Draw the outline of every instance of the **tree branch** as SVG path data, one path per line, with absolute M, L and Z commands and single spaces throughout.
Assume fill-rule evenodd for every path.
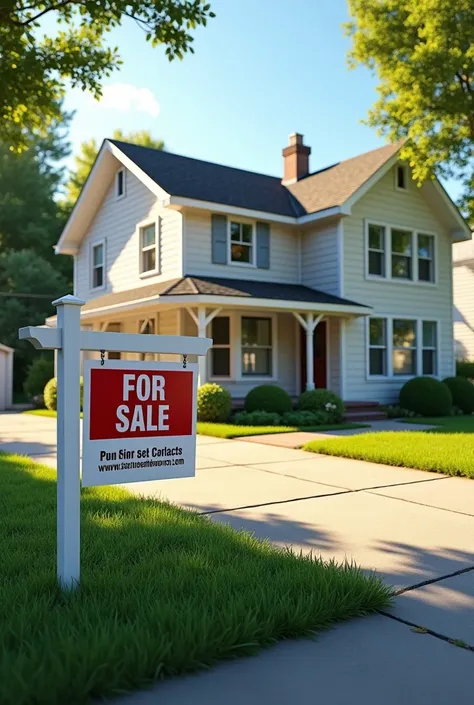
M 14 24 L 17 26 L 27 26 L 32 23 L 36 21 L 44 15 L 51 11 L 57 10 L 67 5 L 72 3 L 81 4 L 76 2 L 76 0 L 64 0 L 57 4 L 46 8 L 33 17 L 31 17 L 24 21 L 20 21 L 10 20 L 12 24 Z M 34 8 L 34 6 L 29 6 L 20 9 L 22 12 Z

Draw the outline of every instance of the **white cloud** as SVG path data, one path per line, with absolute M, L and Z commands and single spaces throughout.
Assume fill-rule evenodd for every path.
M 101 108 L 116 110 L 123 113 L 140 112 L 148 114 L 154 117 L 158 117 L 161 107 L 150 89 L 146 88 L 140 88 L 131 84 L 121 83 L 117 82 L 103 87 L 102 96 L 98 102 Z

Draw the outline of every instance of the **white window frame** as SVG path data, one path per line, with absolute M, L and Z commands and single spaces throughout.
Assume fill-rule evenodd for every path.
M 397 164 L 394 170 L 394 186 L 395 190 L 401 193 L 407 193 L 409 189 L 408 187 L 409 179 L 409 171 L 407 165 Z M 398 173 L 399 169 L 403 170 L 405 187 L 400 187 L 398 184 Z
M 256 223 L 247 219 L 238 217 L 229 217 L 227 221 L 227 261 L 229 265 L 241 267 L 249 267 L 256 268 Z M 252 262 L 240 262 L 232 260 L 231 222 L 241 225 L 250 225 L 252 232 L 252 239 L 250 244 L 251 248 L 252 258 Z M 247 245 L 249 243 L 242 243 L 243 245 Z
M 208 355 L 208 367 L 207 369 L 209 381 L 220 381 L 230 383 L 243 383 L 248 384 L 268 382 L 278 382 L 278 313 L 273 311 L 269 312 L 260 309 L 255 311 L 245 309 L 241 311 L 231 310 L 227 311 L 225 309 L 219 313 L 219 316 L 228 316 L 230 320 L 230 377 L 222 377 L 212 376 L 210 357 Z M 251 376 L 242 374 L 241 354 L 242 344 L 242 327 L 241 318 L 269 318 L 272 320 L 272 376 Z M 209 323 L 207 334 L 211 336 L 211 328 Z
M 233 379 L 233 356 L 232 352 L 233 330 L 233 317 L 230 312 L 226 312 L 224 311 L 215 316 L 208 326 L 208 333 L 209 337 L 212 337 L 212 324 L 215 319 L 220 318 L 229 318 L 229 344 L 213 344 L 209 350 L 208 375 L 208 379 L 215 381 L 229 381 Z M 211 351 L 214 349 L 226 349 L 229 349 L 229 376 L 215 375 L 212 374 L 212 355 Z
M 398 285 L 423 286 L 432 288 L 438 285 L 438 234 L 428 229 L 420 228 L 412 228 L 402 224 L 391 223 L 370 218 L 364 220 L 364 248 L 365 280 L 372 281 L 385 282 Z M 400 230 L 412 233 L 412 279 L 405 279 L 392 277 L 392 230 Z M 369 224 L 385 227 L 385 276 L 370 274 L 369 272 Z M 425 235 L 433 237 L 433 271 L 434 281 L 429 281 L 419 280 L 418 275 L 418 234 Z
M 143 279 L 160 274 L 160 242 L 161 238 L 160 227 L 160 217 L 157 218 L 144 220 L 137 224 L 138 240 L 138 257 L 139 277 Z M 153 224 L 155 228 L 155 269 L 151 270 L 143 271 L 143 251 L 144 249 L 142 245 L 143 237 L 143 230 Z M 145 249 L 149 250 L 153 248 L 153 246 L 149 246 Z
M 440 372 L 440 354 L 441 332 L 441 323 L 439 319 L 431 316 L 425 316 L 417 317 L 405 314 L 396 314 L 374 313 L 366 319 L 365 349 L 366 361 L 366 381 L 389 380 L 406 381 L 417 376 L 429 376 L 437 379 L 441 379 Z M 410 375 L 399 375 L 393 373 L 393 320 L 399 320 L 414 321 L 415 325 L 416 339 L 417 343 L 416 350 L 416 363 L 417 373 Z M 385 319 L 386 323 L 387 349 L 387 375 L 370 375 L 370 328 L 369 324 L 370 318 Z M 422 356 L 423 350 L 422 326 L 423 322 L 432 322 L 436 324 L 436 338 L 435 365 L 436 373 L 431 375 L 423 375 L 423 360 Z
M 90 284 L 90 291 L 98 291 L 106 289 L 106 279 L 107 275 L 106 264 L 106 243 L 105 239 L 101 239 L 90 243 L 89 255 L 90 266 L 89 270 Z M 94 280 L 94 271 L 97 267 L 94 266 L 94 249 L 102 245 L 103 251 L 103 261 L 102 265 L 103 271 L 103 278 L 102 285 L 95 287 L 93 286 Z
M 418 267 L 415 264 L 414 244 L 416 239 L 416 233 L 412 229 L 391 227 L 389 239 L 390 249 L 389 253 L 390 278 L 394 281 L 411 282 L 415 281 L 415 266 Z M 410 236 L 410 255 L 406 255 L 393 251 L 393 230 L 401 232 Z M 411 275 L 410 277 L 394 277 L 392 272 L 393 270 L 393 256 L 402 258 L 409 260 Z
M 371 379 L 387 379 L 389 368 L 389 323 L 386 317 L 381 315 L 373 315 L 368 318 L 367 323 L 367 342 L 366 346 L 367 354 L 367 376 Z M 381 319 L 385 321 L 385 346 L 375 345 L 370 344 L 370 319 Z M 381 349 L 385 351 L 385 367 L 387 374 L 377 375 L 370 374 L 370 349 Z
M 119 200 L 125 197 L 126 193 L 126 168 L 120 168 L 116 171 L 114 184 L 115 194 L 115 200 Z M 123 190 L 122 194 L 118 194 L 119 173 L 123 174 L 122 179 Z
M 275 377 L 274 370 L 275 357 L 274 352 L 274 336 L 275 316 L 267 314 L 253 314 L 249 315 L 243 311 L 240 316 L 240 345 L 239 349 L 240 369 L 240 375 L 243 380 L 270 380 Z M 244 318 L 248 319 L 253 318 L 260 320 L 270 320 L 271 338 L 270 346 L 259 346 L 255 349 L 266 349 L 270 348 L 271 374 L 267 375 L 261 375 L 245 374 L 243 370 L 242 353 L 243 346 L 242 339 L 242 323 Z
M 415 232 L 416 254 L 416 267 L 417 281 L 422 284 L 432 284 L 436 282 L 437 274 L 436 269 L 437 265 L 436 246 L 436 239 L 433 233 L 419 230 Z M 431 259 L 422 257 L 419 256 L 419 236 L 425 236 L 433 238 L 433 251 Z M 419 279 L 419 259 L 432 262 L 433 281 L 427 281 Z
M 366 224 L 366 273 L 370 278 L 379 279 L 387 279 L 387 239 L 387 230 L 385 226 L 370 220 Z M 383 235 L 382 250 L 376 249 L 370 247 L 370 240 L 369 229 L 370 225 L 373 225 L 384 228 Z M 377 252 L 382 254 L 383 258 L 383 266 L 384 274 L 374 274 L 369 272 L 369 256 L 370 252 Z

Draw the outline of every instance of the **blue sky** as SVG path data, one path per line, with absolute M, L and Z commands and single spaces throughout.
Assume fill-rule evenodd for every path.
M 288 134 L 295 131 L 303 133 L 312 150 L 310 166 L 313 170 L 382 145 L 385 140 L 360 122 L 376 98 L 376 80 L 366 69 L 348 70 L 346 57 L 349 44 L 341 25 L 349 19 L 345 0 L 209 0 L 217 17 L 195 32 L 195 55 L 189 54 L 181 61 L 167 62 L 162 46 L 154 49 L 145 41 L 144 33 L 130 20 L 109 35 L 111 43 L 117 45 L 124 62 L 122 68 L 104 82 L 106 98 L 98 104 L 79 90 L 70 91 L 65 108 L 77 110 L 71 129 L 72 147 L 77 150 L 81 141 L 94 137 L 100 142 L 116 128 L 127 130 L 146 129 L 164 140 L 169 151 L 280 176 L 282 172 L 281 150 L 287 143 Z M 451 184 L 450 193 L 458 192 Z

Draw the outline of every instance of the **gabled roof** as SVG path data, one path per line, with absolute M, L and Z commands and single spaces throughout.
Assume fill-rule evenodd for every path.
M 173 303 L 173 299 L 177 297 L 234 297 L 248 300 L 251 299 L 294 302 L 297 309 L 297 303 L 319 306 L 343 308 L 347 313 L 354 312 L 370 311 L 370 307 L 317 290 L 302 285 L 288 284 L 283 284 L 276 282 L 247 281 L 224 278 L 209 277 L 203 278 L 190 275 L 180 278 L 157 283 L 125 291 L 107 294 L 89 300 L 81 310 L 85 312 L 90 312 L 108 307 L 116 307 L 122 304 L 132 304 L 158 298 L 164 303 Z
M 343 161 L 309 175 L 296 183 L 284 186 L 280 178 L 243 170 L 115 140 L 108 140 L 114 145 L 148 176 L 165 190 L 170 195 L 292 217 L 297 217 L 342 204 L 352 195 L 382 166 L 401 148 L 401 143 L 386 146 Z

